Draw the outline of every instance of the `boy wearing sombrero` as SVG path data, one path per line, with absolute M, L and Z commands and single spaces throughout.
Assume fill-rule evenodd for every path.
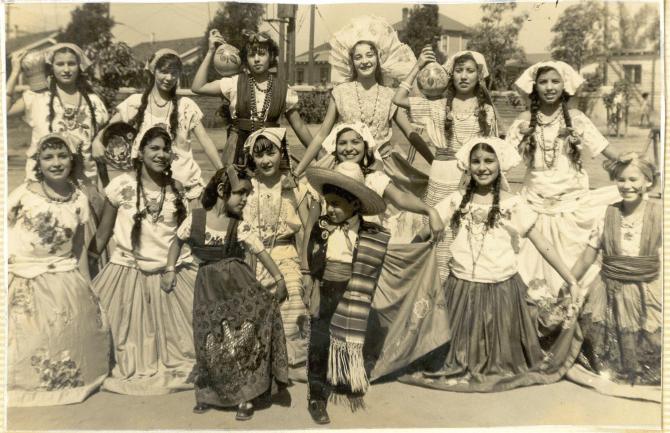
M 308 361 L 309 413 L 317 424 L 325 424 L 330 422 L 326 409 L 327 401 L 334 386 L 334 396 L 343 395 L 347 397 L 352 410 L 362 406 L 362 398 L 369 384 L 364 363 L 363 353 L 368 315 L 390 236 L 381 226 L 363 220 L 362 215 L 375 215 L 384 212 L 386 206 L 381 196 L 366 186 L 360 166 L 352 162 L 341 162 L 335 169 L 315 168 L 308 169 L 306 173 L 309 182 L 325 199 L 327 211 L 311 231 L 306 257 L 311 275 L 316 283 L 306 289 L 311 318 Z

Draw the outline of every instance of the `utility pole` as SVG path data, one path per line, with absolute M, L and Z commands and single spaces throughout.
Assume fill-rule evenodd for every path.
M 295 84 L 295 71 L 296 37 L 296 33 L 295 18 L 297 10 L 297 5 L 287 5 L 291 12 L 288 18 L 287 31 L 287 61 L 288 65 L 287 72 L 287 82 L 291 85 Z
M 314 69 L 314 31 L 315 11 L 316 5 L 312 4 L 310 7 L 310 22 L 309 45 L 309 61 L 307 79 L 307 84 L 311 85 L 314 84 L 314 79 L 313 75 Z
M 604 23 L 603 28 L 604 52 L 603 81 L 604 85 L 607 85 L 608 81 L 608 73 L 609 51 L 609 14 L 608 3 L 606 0 L 604 3 Z

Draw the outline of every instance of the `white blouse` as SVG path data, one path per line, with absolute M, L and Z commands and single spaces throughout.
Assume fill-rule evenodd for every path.
M 222 95 L 230 102 L 230 112 L 233 119 L 237 118 L 236 108 L 237 102 L 237 87 L 239 74 L 234 76 L 222 78 L 219 83 Z M 299 101 L 298 95 L 290 86 L 287 88 L 284 112 L 286 113 L 298 107 Z M 265 94 L 257 89 L 254 89 L 256 104 L 258 108 L 262 107 L 265 101 Z

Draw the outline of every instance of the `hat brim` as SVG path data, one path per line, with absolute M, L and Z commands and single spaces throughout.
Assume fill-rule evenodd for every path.
M 314 189 L 323 195 L 323 185 L 330 184 L 343 189 L 350 193 L 359 199 L 361 203 L 361 215 L 377 215 L 383 213 L 386 209 L 386 204 L 381 196 L 360 182 L 347 176 L 330 169 L 313 167 L 306 170 L 306 177 Z

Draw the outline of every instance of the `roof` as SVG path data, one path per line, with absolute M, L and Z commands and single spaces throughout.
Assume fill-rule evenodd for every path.
M 526 62 L 522 63 L 514 59 L 510 59 L 505 62 L 506 65 L 511 66 L 527 66 L 535 64 L 544 61 L 551 60 L 551 53 L 547 52 L 541 52 L 539 53 L 525 53 Z
M 438 24 L 444 32 L 451 32 L 472 33 L 472 29 L 469 27 L 457 21 L 442 14 L 438 14 Z M 395 30 L 399 31 L 404 29 L 405 25 L 405 21 L 399 21 L 392 26 Z
M 319 45 L 314 48 L 314 59 L 315 63 L 323 63 L 328 62 L 329 54 L 331 47 L 329 42 L 326 42 L 320 45 Z M 309 62 L 309 50 L 296 57 L 296 63 L 305 63 L 305 64 Z
M 49 39 L 54 38 L 58 35 L 59 31 L 57 30 L 51 30 L 47 31 L 28 34 L 13 38 L 6 39 L 6 52 L 11 53 L 17 50 L 22 49 L 31 45 L 37 45 L 43 41 L 45 42 Z
M 173 49 L 181 55 L 199 46 L 202 39 L 202 37 L 194 37 L 190 38 L 187 38 L 168 40 L 149 42 L 143 42 L 131 48 L 134 58 L 139 61 L 145 61 L 149 59 L 154 52 L 160 49 L 165 48 Z

